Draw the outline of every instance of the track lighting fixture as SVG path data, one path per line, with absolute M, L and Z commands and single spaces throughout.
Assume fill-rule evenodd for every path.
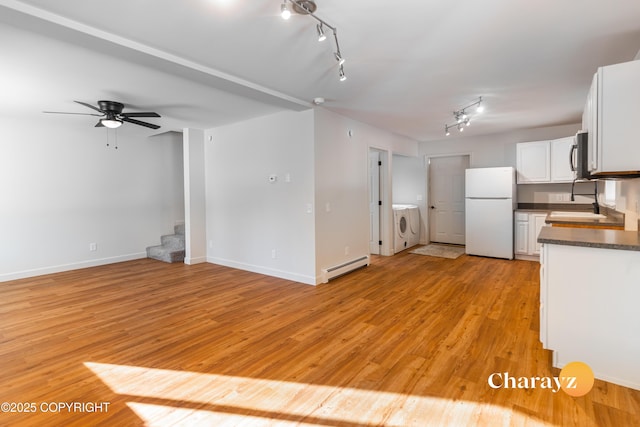
M 336 47 L 334 54 L 339 67 L 339 77 L 340 81 L 346 81 L 346 76 L 343 67 L 345 60 L 341 53 L 337 35 L 337 28 L 329 24 L 315 15 L 317 7 L 314 0 L 283 0 L 281 7 L 281 15 L 283 19 L 289 19 L 291 13 L 287 1 L 291 3 L 293 11 L 299 14 L 308 15 L 315 19 L 318 23 L 316 26 L 318 41 L 323 41 L 326 39 L 326 35 L 324 31 L 324 27 L 331 29 L 333 34 Z
M 281 17 L 286 20 L 287 20 L 291 17 L 291 13 L 285 0 L 281 6 Z
M 456 126 L 459 132 L 463 132 L 465 127 L 470 126 L 472 116 L 467 110 L 476 105 L 475 113 L 479 114 L 484 111 L 484 107 L 482 104 L 483 101 L 481 95 L 478 100 L 464 107 L 459 110 L 454 111 L 453 114 L 456 123 L 449 125 L 445 125 L 445 137 L 450 135 L 449 129 Z

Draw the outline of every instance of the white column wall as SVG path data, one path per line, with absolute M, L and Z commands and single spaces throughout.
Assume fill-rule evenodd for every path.
M 206 208 L 205 179 L 204 140 L 204 131 L 196 129 L 185 129 L 183 136 L 184 178 L 185 212 L 185 264 L 194 264 L 206 262 Z

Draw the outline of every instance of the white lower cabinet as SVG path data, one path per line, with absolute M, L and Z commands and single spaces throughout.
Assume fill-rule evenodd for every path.
M 515 228 L 514 234 L 515 238 L 514 250 L 516 258 L 527 259 L 534 259 L 540 255 L 540 245 L 536 242 L 541 229 L 545 224 L 547 213 L 516 211 L 514 224 Z
M 540 339 L 544 347 L 553 351 L 553 367 L 561 368 L 571 361 L 580 361 L 589 365 L 597 378 L 628 387 L 640 390 L 640 311 L 637 306 L 640 299 L 640 251 L 620 250 L 550 244 L 544 244 L 542 248 L 540 278 Z

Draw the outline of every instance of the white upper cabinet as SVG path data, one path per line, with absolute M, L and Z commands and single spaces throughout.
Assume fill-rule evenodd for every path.
M 550 141 L 551 161 L 551 182 L 571 182 L 574 178 L 575 174 L 571 169 L 571 162 L 570 158 L 571 150 L 574 144 L 574 137 L 567 137 L 565 138 L 558 139 Z
M 612 65 L 599 68 L 593 80 L 592 86 L 588 96 L 583 117 L 583 127 L 589 132 L 589 170 L 595 174 L 602 173 L 629 172 L 640 171 L 640 142 L 638 144 L 637 121 L 640 116 L 640 61 L 632 61 L 625 63 Z
M 550 146 L 549 141 L 537 141 L 535 142 L 518 143 L 516 147 L 517 163 L 517 183 L 531 183 L 550 182 L 551 178 L 550 151 Z
M 548 183 L 571 182 L 574 178 L 574 173 L 571 169 L 569 156 L 573 145 L 573 136 L 549 141 L 540 141 L 520 143 L 516 144 L 517 184 L 538 183 Z

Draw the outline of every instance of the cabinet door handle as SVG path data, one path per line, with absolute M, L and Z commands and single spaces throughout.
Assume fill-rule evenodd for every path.
M 578 162 L 574 162 L 575 156 L 574 158 L 574 153 L 576 153 L 577 148 L 577 144 L 573 145 L 572 146 L 569 155 L 570 170 L 574 172 L 577 170 L 576 163 Z

